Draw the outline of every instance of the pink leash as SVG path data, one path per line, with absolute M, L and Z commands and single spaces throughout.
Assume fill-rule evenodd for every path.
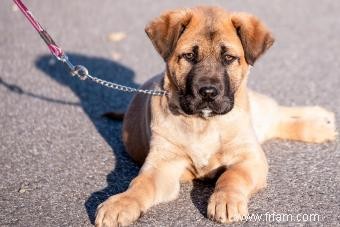
M 61 59 L 64 54 L 63 50 L 59 47 L 56 44 L 49 34 L 48 34 L 34 17 L 32 13 L 29 10 L 22 2 L 21 0 L 13 0 L 17 6 L 18 6 L 21 11 L 29 21 L 39 34 L 41 37 L 45 42 L 51 52 L 56 58 Z

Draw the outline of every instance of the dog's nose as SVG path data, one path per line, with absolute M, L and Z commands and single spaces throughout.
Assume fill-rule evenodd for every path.
M 207 100 L 211 100 L 215 99 L 218 94 L 218 90 L 215 87 L 211 86 L 205 86 L 207 87 L 203 87 L 199 89 L 199 93 L 202 98 Z

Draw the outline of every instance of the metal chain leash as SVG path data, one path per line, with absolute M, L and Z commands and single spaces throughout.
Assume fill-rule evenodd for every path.
M 68 57 L 61 48 L 57 45 L 49 34 L 48 34 L 34 17 L 25 4 L 20 0 L 13 0 L 14 2 L 39 34 L 46 44 L 51 52 L 56 58 L 58 60 L 66 64 L 69 68 L 72 76 L 78 76 L 79 79 L 84 80 L 88 78 L 94 82 L 101 85 L 106 87 L 124 92 L 135 93 L 139 93 L 151 95 L 156 96 L 163 96 L 168 94 L 165 90 L 148 90 L 135 88 L 122 85 L 111 82 L 98 78 L 94 76 L 90 75 L 88 70 L 85 66 L 79 65 L 73 65 L 70 61 Z
M 91 75 L 86 67 L 82 65 L 78 65 L 74 66 L 70 61 L 67 55 L 63 54 L 62 56 L 57 58 L 60 62 L 61 61 L 67 65 L 71 72 L 72 77 L 73 76 L 78 76 L 78 78 L 82 80 L 86 80 L 88 78 L 92 81 L 96 83 L 106 87 L 124 92 L 135 93 L 139 93 L 151 95 L 156 96 L 162 96 L 167 95 L 167 92 L 163 90 L 154 90 L 140 89 L 126 86 L 111 82 L 101 79 Z

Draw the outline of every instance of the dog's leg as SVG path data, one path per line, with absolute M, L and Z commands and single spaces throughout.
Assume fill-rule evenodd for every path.
M 315 106 L 316 107 L 286 107 L 280 106 L 278 116 L 279 116 L 277 125 L 274 129 L 272 133 L 273 137 L 285 139 L 297 140 L 306 142 L 321 143 L 330 140 L 334 140 L 336 136 L 335 123 L 334 113 L 328 111 L 323 108 Z
M 139 218 L 142 213 L 152 206 L 161 202 L 165 202 L 174 199 L 178 196 L 180 185 L 180 178 L 185 168 L 185 160 L 174 160 L 160 161 L 158 152 L 158 161 L 149 157 L 153 155 L 151 151 L 148 157 L 138 176 L 132 181 L 129 187 L 125 192 L 112 196 L 97 208 L 96 220 L 95 223 L 96 227 L 100 227 L 125 226 L 130 224 Z
M 249 158 L 234 165 L 227 169 L 219 178 L 216 183 L 214 193 L 211 195 L 207 209 L 208 217 L 213 220 L 222 223 L 229 223 L 235 221 L 240 221 L 244 216 L 248 215 L 248 201 L 251 194 L 266 186 L 266 179 L 268 168 L 266 160 L 262 150 L 261 153 L 261 157 L 257 157 Z

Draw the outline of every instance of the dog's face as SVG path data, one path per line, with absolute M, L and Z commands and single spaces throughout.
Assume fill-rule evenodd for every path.
M 228 113 L 234 106 L 235 95 L 248 72 L 249 68 L 261 54 L 272 45 L 273 39 L 269 31 L 256 17 L 242 13 L 228 13 L 221 9 L 209 7 L 200 7 L 195 9 L 171 11 L 164 14 L 150 23 L 145 30 L 156 48 L 167 64 L 167 76 L 165 85 L 170 92 L 169 105 L 172 110 L 188 115 L 198 115 L 206 117 Z

